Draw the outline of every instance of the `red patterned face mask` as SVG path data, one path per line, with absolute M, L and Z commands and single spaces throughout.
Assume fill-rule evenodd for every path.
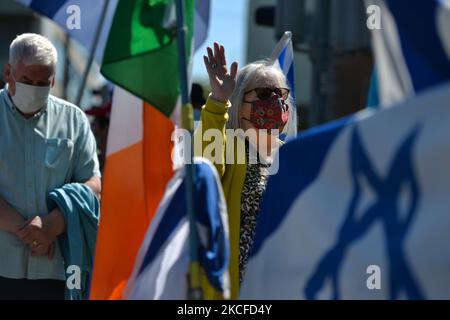
M 287 122 L 289 117 L 289 108 L 283 99 L 276 96 L 272 96 L 271 98 L 264 100 L 258 100 L 251 102 L 251 108 L 250 119 L 242 118 L 252 123 L 256 128 L 261 129 L 279 129 L 284 126 Z

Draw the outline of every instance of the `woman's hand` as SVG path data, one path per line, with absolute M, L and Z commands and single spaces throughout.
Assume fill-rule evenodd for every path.
M 204 56 L 204 61 L 208 74 L 212 91 L 211 98 L 224 103 L 228 101 L 234 90 L 236 85 L 236 79 L 238 66 L 237 62 L 233 62 L 230 69 L 230 73 L 228 73 L 224 47 L 215 42 L 214 45 L 214 51 L 209 47 L 207 48 L 208 56 Z

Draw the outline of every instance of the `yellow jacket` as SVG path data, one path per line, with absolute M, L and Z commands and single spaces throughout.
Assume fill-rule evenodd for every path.
M 226 153 L 230 151 L 226 149 L 225 126 L 228 119 L 228 109 L 231 105 L 229 101 L 225 104 L 217 101 L 209 97 L 202 109 L 201 116 L 202 123 L 197 129 L 194 136 L 196 140 L 194 145 L 196 155 L 200 155 L 200 150 L 202 156 L 208 158 L 213 162 L 221 179 L 223 190 L 227 205 L 228 212 L 229 232 L 230 254 L 229 272 L 230 276 L 231 299 L 237 299 L 239 295 L 239 245 L 240 233 L 241 195 L 246 173 L 245 155 L 243 155 L 244 163 L 238 164 L 234 160 L 232 164 L 225 164 Z M 219 129 L 222 135 L 222 149 L 219 155 L 215 155 L 215 159 L 220 156 L 220 163 L 208 157 L 208 153 L 204 154 L 210 144 L 214 143 L 214 141 L 199 141 L 207 129 Z M 205 292 L 205 298 L 214 299 L 222 298 L 217 293 Z M 234 137 L 234 152 L 233 156 L 236 161 L 237 158 L 237 140 L 240 138 Z

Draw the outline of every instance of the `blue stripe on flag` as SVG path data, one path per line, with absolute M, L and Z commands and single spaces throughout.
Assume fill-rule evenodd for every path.
M 278 58 L 280 65 L 280 66 L 284 72 L 284 70 L 283 69 L 285 56 L 286 54 L 286 50 L 287 46 L 285 46 L 281 52 Z
M 206 273 L 208 280 L 215 289 L 221 292 L 223 291 L 222 276 L 228 270 L 229 252 L 229 245 L 228 240 L 225 235 L 225 231 L 220 216 L 220 193 L 213 170 L 215 170 L 213 167 L 205 163 L 196 164 L 196 200 L 195 209 L 198 214 L 198 219 L 200 224 L 207 227 L 207 234 L 208 244 L 207 248 L 201 246 L 200 262 Z
M 381 176 L 374 168 L 373 160 L 369 156 L 358 129 L 354 128 L 351 136 L 350 153 L 350 165 L 351 177 L 354 184 L 351 197 L 347 207 L 345 218 L 340 225 L 338 234 L 335 242 L 322 256 L 315 269 L 309 276 L 303 289 L 304 294 L 307 300 L 317 299 L 320 291 L 327 278 L 337 278 L 341 273 L 345 259 L 345 250 L 367 235 L 367 230 L 380 221 L 386 236 L 386 254 L 390 262 L 390 269 L 395 272 L 395 282 L 390 276 L 390 299 L 397 299 L 401 290 L 411 299 L 424 299 L 423 291 L 408 261 L 404 246 L 404 241 L 411 222 L 417 214 L 417 208 L 421 196 L 413 162 L 414 147 L 420 130 L 418 125 L 405 137 L 395 154 L 387 174 Z M 364 194 L 364 187 L 360 181 L 364 176 L 376 199 L 366 209 L 361 212 L 358 206 Z M 410 202 L 405 213 L 398 205 L 398 202 L 406 187 L 410 193 Z M 332 299 L 341 299 L 344 291 L 337 281 L 333 286 Z
M 291 90 L 291 94 L 294 101 L 294 103 L 296 98 L 295 95 L 295 91 L 294 72 L 294 68 L 293 53 L 291 53 L 287 58 L 291 61 L 286 61 L 287 51 L 290 45 L 286 45 L 281 52 L 278 58 L 279 63 L 282 70 L 286 77 Z
M 146 254 L 138 274 L 141 274 L 144 269 L 154 260 L 160 250 L 168 240 L 185 215 L 185 182 L 183 181 L 182 185 L 178 189 L 175 194 L 166 211 L 166 213 L 160 222 Z

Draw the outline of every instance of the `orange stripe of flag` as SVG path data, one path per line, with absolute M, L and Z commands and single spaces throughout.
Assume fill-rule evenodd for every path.
M 132 270 L 138 250 L 144 237 L 145 233 L 163 195 L 166 186 L 173 174 L 171 156 L 172 143 L 171 136 L 174 126 L 170 120 L 148 104 L 144 104 L 144 127 L 143 140 L 111 155 L 107 158 L 104 175 L 100 223 L 97 241 L 90 297 L 92 299 L 117 299 L 121 297 L 121 293 Z

